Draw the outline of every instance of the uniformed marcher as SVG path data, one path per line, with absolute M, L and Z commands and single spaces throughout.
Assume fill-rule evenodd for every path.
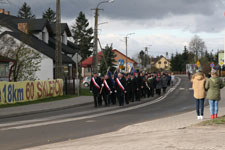
M 93 77 L 91 79 L 90 86 L 90 90 L 93 94 L 94 98 L 94 103 L 95 107 L 98 107 L 99 105 L 99 101 L 101 86 L 101 80 L 98 76 L 96 72 L 94 72 Z
M 135 97 L 136 101 L 140 101 L 140 98 L 141 94 L 140 96 L 141 92 L 140 94 L 141 89 L 141 85 L 139 75 L 140 74 L 136 73 L 135 74 L 134 82 L 136 86 L 135 95 Z
M 100 96 L 98 98 L 98 105 L 101 106 L 102 106 L 103 100 L 103 96 L 100 88 L 100 95 L 99 93 Z M 101 82 L 101 87 L 104 80 L 104 76 L 100 76 Z
M 112 93 L 112 83 L 108 76 L 109 75 L 105 75 L 102 85 L 102 95 L 104 100 L 105 106 L 109 106 L 111 103 L 111 96 L 110 96 Z
M 161 77 L 162 83 L 162 88 L 164 93 L 166 93 L 166 91 L 168 83 L 168 79 L 166 75 L 167 74 L 163 74 L 162 79 Z
M 162 80 L 160 74 L 158 74 L 156 78 L 156 95 L 157 93 L 160 97 L 161 94 L 162 82 Z
M 141 98 L 145 96 L 145 94 L 144 91 L 145 93 L 144 85 L 145 87 L 144 82 L 144 77 L 143 73 L 140 73 L 139 78 L 139 83 L 141 84 L 140 93 Z
M 149 76 L 148 74 L 145 75 L 144 84 L 144 91 L 145 89 L 144 95 L 145 93 L 144 97 L 146 97 L 146 95 L 149 99 L 150 95 L 150 89 L 151 91 L 148 80 Z
M 124 79 L 122 74 L 120 72 L 118 75 L 118 78 L 115 79 L 115 92 L 117 93 L 117 97 L 119 102 L 119 106 L 123 106 L 124 104 L 125 95 L 127 91 L 126 90 L 126 83 L 125 79 Z
M 128 93 L 131 93 L 127 95 L 130 95 L 130 101 L 133 102 L 134 102 L 135 97 L 135 93 L 137 88 L 135 81 L 135 78 L 133 74 L 131 74 L 130 82 L 128 82 L 128 88 L 127 86 L 128 90 Z
M 127 93 L 125 93 L 125 100 L 126 104 L 129 104 L 131 91 L 131 87 L 129 87 L 131 83 L 131 81 L 128 74 L 125 74 L 126 85 L 127 89 Z
M 154 97 L 155 90 L 156 86 L 156 79 L 155 75 L 152 74 L 150 78 L 148 79 L 150 90 L 150 96 L 153 97 Z
M 114 74 L 111 75 L 112 79 L 112 94 L 110 95 L 111 99 L 112 105 L 116 105 L 116 99 L 115 86 L 115 81 Z

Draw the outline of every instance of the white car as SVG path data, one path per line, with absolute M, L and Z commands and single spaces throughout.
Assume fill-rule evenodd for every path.
M 88 87 L 90 84 L 91 80 L 91 76 L 88 76 L 84 78 L 82 82 L 82 84 L 86 87 Z

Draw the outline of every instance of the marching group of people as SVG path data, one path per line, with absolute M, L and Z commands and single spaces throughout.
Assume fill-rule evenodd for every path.
M 169 74 L 170 73 L 149 73 L 139 72 L 128 74 L 119 73 L 114 75 L 108 75 L 108 74 L 103 77 L 99 77 L 96 71 L 91 79 L 90 86 L 90 90 L 93 94 L 94 98 L 94 103 L 95 107 L 98 107 L 103 105 L 103 100 L 105 106 L 116 105 L 118 102 L 119 106 L 124 106 L 125 103 L 128 104 L 135 101 L 139 101 L 143 98 L 150 97 L 154 97 L 155 93 L 156 94 L 160 96 L 161 95 L 161 91 L 166 92 L 167 87 L 174 84 L 175 77 L 173 73 Z

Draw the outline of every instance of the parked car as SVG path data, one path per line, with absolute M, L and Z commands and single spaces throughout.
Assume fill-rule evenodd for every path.
M 86 87 L 88 87 L 90 84 L 91 80 L 91 76 L 88 76 L 84 78 L 82 82 L 82 84 Z

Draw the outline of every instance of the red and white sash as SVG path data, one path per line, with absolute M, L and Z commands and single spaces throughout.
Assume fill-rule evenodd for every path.
M 111 90 L 106 80 L 104 80 L 104 84 L 108 91 L 112 91 Z
M 116 80 L 116 81 L 119 86 L 122 90 L 123 91 L 125 91 L 125 89 L 117 77 Z
M 93 76 L 92 79 L 91 79 L 94 84 L 96 88 L 100 89 L 100 87 L 95 80 Z

